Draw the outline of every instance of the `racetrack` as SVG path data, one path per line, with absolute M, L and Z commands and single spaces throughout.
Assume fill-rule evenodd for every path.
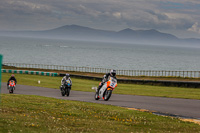
M 40 96 L 51 97 L 61 99 L 72 100 L 88 102 L 98 103 L 112 105 L 124 107 L 140 109 L 144 109 L 161 113 L 175 115 L 192 118 L 199 119 L 200 119 L 200 100 L 184 99 L 168 98 L 158 97 L 142 96 L 130 95 L 126 95 L 112 94 L 112 95 L 109 101 L 100 100 L 96 101 L 94 98 L 94 92 L 93 92 L 71 91 L 70 96 L 68 97 L 64 96 L 66 97 L 61 96 L 60 90 L 56 89 L 47 88 L 31 86 L 21 85 L 17 85 L 14 94 L 36 95 Z M 6 86 L 6 83 L 2 83 L 1 89 L 1 93 L 9 93 Z M 73 91 L 73 86 L 72 89 Z

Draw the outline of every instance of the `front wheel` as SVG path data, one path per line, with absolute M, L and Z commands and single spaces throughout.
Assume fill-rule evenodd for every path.
M 66 95 L 69 96 L 70 92 L 70 88 L 67 88 L 67 90 Z
M 95 93 L 95 97 L 94 95 L 95 100 L 99 100 L 99 97 L 97 93 Z
M 64 96 L 65 96 L 65 91 L 62 87 L 61 89 L 61 95 Z
M 13 93 L 13 87 L 10 87 L 9 89 L 9 93 Z
M 110 99 L 112 92 L 112 90 L 107 90 L 105 91 L 104 100 L 107 101 Z

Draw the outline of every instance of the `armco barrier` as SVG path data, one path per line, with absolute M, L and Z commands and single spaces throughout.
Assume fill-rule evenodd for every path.
M 58 76 L 60 75 L 57 73 L 49 72 L 35 71 L 20 70 L 14 70 L 6 69 L 2 69 L 1 72 L 4 73 L 11 73 L 26 74 L 36 75 L 51 76 L 55 76 L 53 77 Z

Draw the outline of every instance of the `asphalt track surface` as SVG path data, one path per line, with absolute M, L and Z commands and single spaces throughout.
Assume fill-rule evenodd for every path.
M 29 86 L 21 85 L 17 85 L 14 94 L 36 95 L 40 96 L 51 97 L 59 99 L 62 99 L 71 100 L 88 102 L 112 105 L 124 107 L 140 109 L 144 109 L 155 112 L 159 112 L 161 114 L 165 114 L 183 117 L 187 118 L 200 119 L 200 100 L 184 99 L 171 98 L 155 97 L 146 96 L 126 95 L 112 94 L 111 99 L 110 97 L 109 101 L 105 101 L 101 99 L 97 101 L 94 98 L 94 92 L 93 92 L 71 91 L 70 96 L 68 97 L 64 96 L 66 97 L 61 96 L 60 90 L 58 89 L 45 88 L 41 87 Z M 6 87 L 6 83 L 2 83 L 1 89 L 1 93 L 9 94 L 7 93 L 9 93 Z M 72 89 L 73 91 L 73 86 Z

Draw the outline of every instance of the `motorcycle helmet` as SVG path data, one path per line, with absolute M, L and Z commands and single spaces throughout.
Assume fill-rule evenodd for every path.
M 15 77 L 13 73 L 11 76 L 11 77 Z
M 67 80 L 70 76 L 67 72 L 65 76 L 66 76 L 66 78 Z
M 113 70 L 113 68 L 110 72 L 111 77 L 112 76 L 116 76 L 116 70 Z

